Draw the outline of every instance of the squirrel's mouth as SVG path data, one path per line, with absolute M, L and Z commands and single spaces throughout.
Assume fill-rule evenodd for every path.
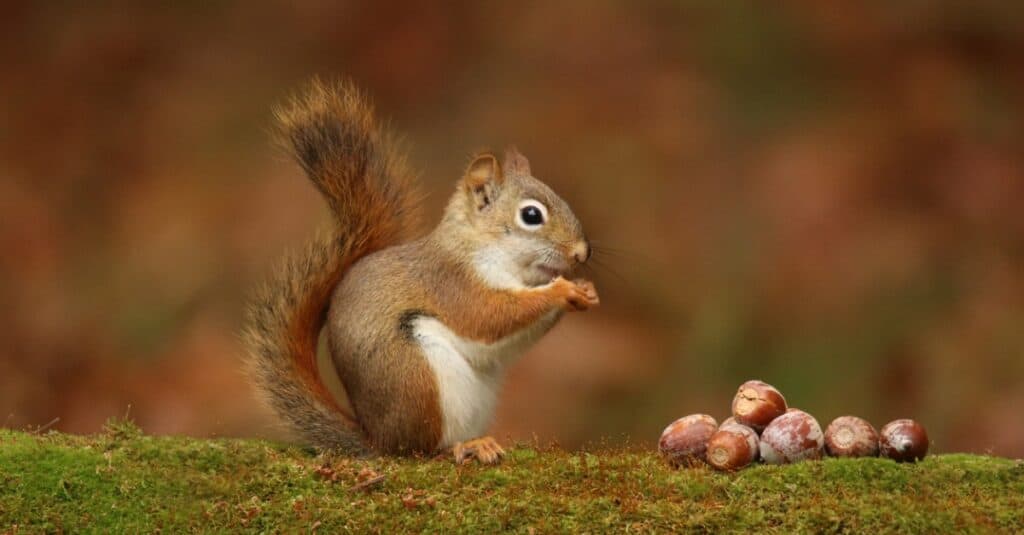
M 541 273 L 550 280 L 552 280 L 560 276 L 564 276 L 567 270 L 563 267 L 555 266 L 548 264 L 539 264 L 535 266 L 535 269 Z

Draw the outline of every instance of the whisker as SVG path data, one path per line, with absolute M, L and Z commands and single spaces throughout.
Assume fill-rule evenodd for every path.
M 601 252 L 611 256 L 645 257 L 645 255 L 636 251 L 612 247 L 593 242 L 591 242 L 591 246 L 592 250 Z
M 626 286 L 631 286 L 628 279 L 618 271 L 614 269 L 607 264 L 599 260 L 592 258 L 588 263 L 583 265 L 589 265 L 595 271 L 599 269 L 611 275 L 619 282 Z
M 633 288 L 630 278 L 626 277 L 621 270 L 627 266 L 631 269 L 638 266 L 637 258 L 643 255 L 602 245 L 598 242 L 590 241 L 592 252 L 591 257 L 584 263 L 574 263 L 568 260 L 573 269 L 589 277 L 599 278 L 610 277 L 618 285 L 628 288 Z M 564 248 L 573 242 L 567 241 L 554 240 L 526 251 L 525 254 L 535 258 L 538 263 L 551 265 L 563 265 L 566 261 Z
M 603 259 L 607 257 L 609 261 L 613 261 L 623 267 L 628 267 L 630 271 L 637 269 L 644 271 L 649 272 L 654 270 L 654 266 L 658 264 L 651 256 L 632 250 L 622 249 L 601 245 L 599 241 L 596 246 L 592 244 L 593 252 L 593 256 Z M 628 261 L 627 265 L 624 261 Z
M 599 254 L 603 256 L 613 257 L 618 258 L 632 258 L 633 255 L 630 253 L 619 251 L 613 251 L 605 249 L 600 248 L 592 247 L 593 254 Z

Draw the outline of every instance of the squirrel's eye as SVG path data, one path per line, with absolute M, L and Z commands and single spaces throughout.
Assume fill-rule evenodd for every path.
M 525 224 L 530 225 L 539 225 L 543 223 L 543 216 L 539 209 L 535 206 L 526 206 L 521 211 L 521 216 Z
M 526 201 L 521 204 L 519 208 L 519 225 L 526 230 L 536 230 L 545 223 L 546 217 L 546 209 L 539 203 L 535 201 Z

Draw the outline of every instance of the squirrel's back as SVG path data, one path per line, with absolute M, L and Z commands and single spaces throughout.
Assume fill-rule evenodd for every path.
M 364 438 L 357 420 L 341 408 L 319 378 L 317 367 L 318 340 L 332 293 L 350 265 L 372 252 L 407 241 L 417 221 L 419 200 L 402 156 L 398 154 L 389 136 L 379 127 L 365 98 L 349 83 L 326 84 L 315 79 L 307 89 L 276 112 L 278 141 L 300 165 L 328 203 L 335 221 L 331 229 L 312 240 L 303 250 L 289 256 L 257 294 L 250 307 L 243 337 L 248 349 L 248 369 L 273 409 L 298 432 L 316 446 L 352 451 L 364 448 Z

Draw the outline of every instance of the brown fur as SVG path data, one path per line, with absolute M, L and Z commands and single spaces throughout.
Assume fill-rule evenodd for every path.
M 338 405 L 318 376 L 316 361 L 317 341 L 332 291 L 350 265 L 364 255 L 405 240 L 414 222 L 419 199 L 413 192 L 403 159 L 396 153 L 391 142 L 374 121 L 370 107 L 350 84 L 327 85 L 315 79 L 307 91 L 277 112 L 279 140 L 300 165 L 327 200 L 337 224 L 327 234 L 318 236 L 301 253 L 289 257 L 266 285 L 259 290 L 250 308 L 243 337 L 249 349 L 248 369 L 274 409 L 313 445 L 349 450 L 361 450 L 363 441 L 358 423 Z
M 518 291 L 506 291 L 487 288 L 463 265 L 453 262 L 429 237 L 371 254 L 353 266 L 341 283 L 333 298 L 328 326 L 331 354 L 346 391 L 374 449 L 392 453 L 431 452 L 441 438 L 442 417 L 439 407 L 437 384 L 430 368 L 405 323 L 419 316 L 435 317 L 462 336 L 486 343 L 497 341 L 531 324 L 555 308 L 579 308 L 595 302 L 582 294 L 577 284 L 562 279 L 548 287 Z M 578 307 L 569 303 L 577 299 Z
M 560 278 L 549 285 L 521 290 L 501 290 L 488 287 L 461 265 L 447 264 L 444 269 L 431 274 L 432 287 L 439 289 L 431 298 L 442 322 L 462 337 L 485 343 L 492 343 L 511 335 L 533 323 L 555 308 L 582 308 L 587 302 L 585 291 L 575 283 Z M 572 305 L 570 301 L 577 302 L 580 306 Z
M 333 298 L 328 326 L 328 339 L 332 358 L 358 419 L 362 424 L 371 445 L 376 450 L 392 453 L 433 452 L 441 439 L 442 423 L 437 384 L 432 371 L 403 322 L 414 314 L 425 313 L 430 293 L 417 276 L 417 268 L 423 264 L 418 241 L 381 251 L 365 258 L 354 266 L 340 284 Z
M 488 287 L 472 270 L 468 256 L 488 235 L 470 223 L 474 213 L 497 201 L 504 175 L 495 158 L 485 153 L 475 157 L 446 210 L 444 220 L 433 233 L 421 239 L 374 253 L 360 260 L 345 275 L 333 297 L 327 329 L 332 358 L 352 405 L 374 450 L 396 453 L 433 451 L 442 437 L 442 423 L 437 382 L 416 340 L 412 339 L 411 322 L 418 316 L 434 317 L 462 337 L 489 344 L 522 330 L 554 309 L 581 309 L 598 304 L 592 285 L 575 283 L 559 278 L 549 285 L 519 290 L 505 290 Z M 555 231 L 561 232 L 559 225 L 564 225 L 566 234 L 579 235 L 570 214 L 556 214 Z M 517 171 L 529 168 L 520 154 Z M 530 192 L 546 199 L 544 192 Z
M 530 258 L 566 272 L 574 265 L 572 248 L 586 243 L 578 221 L 563 200 L 531 175 L 527 159 L 511 148 L 502 167 L 490 152 L 477 155 L 467 169 L 437 228 L 429 236 L 407 242 L 418 202 L 403 163 L 377 125 L 362 97 L 349 85 L 327 86 L 315 80 L 308 91 L 278 112 L 279 138 L 327 200 L 337 221 L 334 229 L 288 260 L 252 304 L 245 337 L 250 349 L 249 366 L 256 381 L 279 414 L 316 446 L 355 451 L 364 445 L 388 453 L 431 452 L 442 442 L 443 423 L 438 382 L 412 330 L 416 317 L 433 317 L 464 338 L 491 343 L 531 326 L 540 334 L 554 324 L 537 322 L 554 309 L 583 309 L 597 304 L 597 296 L 591 284 L 558 278 L 548 284 L 511 289 L 492 288 L 473 267 L 473 252 L 515 237 L 534 245 L 518 253 L 528 265 L 512 264 L 534 280 L 547 272 L 530 271 Z M 337 404 L 319 378 L 316 365 L 317 338 L 326 318 L 330 355 L 353 407 L 350 415 Z M 513 227 L 520 197 L 544 202 L 551 219 L 534 233 Z M 535 258 L 534 246 L 542 246 L 543 256 Z

